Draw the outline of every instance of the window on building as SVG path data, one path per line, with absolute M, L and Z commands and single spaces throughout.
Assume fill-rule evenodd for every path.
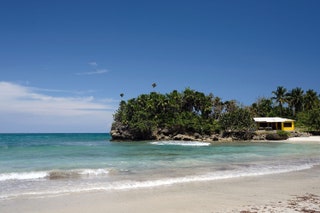
M 262 127 L 268 127 L 268 123 L 261 123 L 263 122 L 259 123 L 259 126 Z
M 284 125 L 285 128 L 289 128 L 292 127 L 292 123 L 290 122 L 285 122 Z

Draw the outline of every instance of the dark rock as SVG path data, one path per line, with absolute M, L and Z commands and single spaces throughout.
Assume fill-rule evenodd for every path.
M 177 140 L 188 141 L 193 141 L 196 139 L 193 137 L 188 135 L 178 134 L 179 135 L 175 135 L 173 138 L 173 140 Z
M 253 136 L 252 140 L 254 140 L 261 141 L 266 140 L 266 134 L 257 134 Z
M 213 141 L 218 141 L 219 139 L 219 135 L 213 135 L 209 138 Z
M 165 128 L 161 129 L 158 131 L 164 135 L 168 136 L 170 133 L 169 129 L 168 128 Z
M 284 135 L 280 135 L 276 133 L 270 133 L 272 134 L 267 134 L 266 137 L 267 140 L 284 140 L 288 139 L 288 136 Z
M 232 138 L 234 140 L 249 140 L 253 139 L 253 138 L 255 135 L 255 133 L 250 131 L 227 131 L 229 132 L 225 132 L 222 134 L 222 138 Z
M 199 139 L 203 137 L 198 133 L 194 133 L 194 135 L 193 135 L 195 139 Z M 206 136 L 205 135 L 205 137 L 206 137 Z

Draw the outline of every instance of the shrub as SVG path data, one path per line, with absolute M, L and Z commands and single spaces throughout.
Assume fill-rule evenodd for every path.
M 279 130 L 275 133 L 271 133 L 266 135 L 266 139 L 269 140 L 284 140 L 288 139 L 290 133 L 285 131 Z
M 286 139 L 289 137 L 290 133 L 286 131 L 280 130 L 278 130 L 277 133 L 280 137 L 286 137 Z

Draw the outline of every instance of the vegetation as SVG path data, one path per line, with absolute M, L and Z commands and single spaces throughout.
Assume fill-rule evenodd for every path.
M 143 94 L 126 102 L 121 100 L 120 106 L 114 117 L 114 125 L 125 125 L 131 135 L 135 135 L 133 139 L 152 139 L 155 133 L 159 130 L 168 134 L 192 134 L 196 133 L 209 135 L 224 130 L 247 130 L 252 127 L 253 123 L 251 112 L 247 109 L 243 109 L 234 101 L 222 102 L 220 98 L 215 97 L 211 94 L 207 95 L 203 93 L 187 88 L 182 93 L 175 90 L 167 94 L 163 94 L 152 92 L 149 94 Z
M 279 130 L 275 133 L 271 133 L 266 135 L 266 139 L 271 140 L 284 140 L 288 139 L 288 138 L 290 134 L 290 133 L 285 131 Z
M 208 95 L 188 88 L 181 92 L 175 90 L 167 94 L 162 94 L 155 92 L 148 94 L 144 94 L 126 101 L 122 100 L 118 109 L 114 116 L 114 121 L 112 129 L 119 128 L 124 129 L 131 138 L 137 140 L 150 139 L 154 139 L 155 135 L 161 134 L 168 135 L 186 134 L 190 135 L 194 134 L 207 135 L 211 135 L 216 133 L 242 131 L 243 132 L 250 132 L 254 127 L 253 117 L 266 117 L 275 116 L 291 118 L 296 120 L 296 126 L 307 130 L 320 131 L 320 102 L 319 95 L 313 90 L 308 90 L 305 92 L 299 87 L 289 90 L 279 85 L 275 91 L 272 91 L 273 96 L 269 98 L 264 97 L 259 99 L 250 106 L 241 106 L 234 100 L 224 101 L 219 97 L 209 94 Z M 282 137 L 287 137 L 287 133 L 277 132 Z M 156 83 L 152 83 L 152 88 L 157 87 Z M 125 95 L 120 94 L 121 98 Z

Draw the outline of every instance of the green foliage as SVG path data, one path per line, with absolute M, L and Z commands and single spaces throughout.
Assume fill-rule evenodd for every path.
M 305 128 L 310 131 L 319 131 L 320 129 L 320 107 L 318 107 L 307 111 L 301 112 L 298 115 L 298 125 Z
M 160 94 L 152 91 L 150 94 L 143 94 L 126 102 L 121 100 L 119 108 L 114 116 L 114 121 L 127 126 L 131 134 L 135 136 L 138 139 L 151 139 L 153 136 L 153 132 L 159 129 L 167 129 L 171 134 L 190 133 L 211 134 L 218 131 L 219 125 L 212 116 L 212 95 L 206 95 L 203 93 L 195 91 L 189 88 L 187 88 L 181 93 L 175 90 L 168 94 Z
M 300 88 L 298 87 L 293 89 L 288 93 L 286 94 L 287 98 L 287 102 L 292 111 L 293 116 L 295 116 L 297 112 L 298 113 L 302 111 L 304 103 L 304 91 Z
M 126 101 L 122 100 L 117 111 L 114 115 L 115 126 L 124 128 L 138 139 L 152 139 L 157 131 L 165 130 L 166 133 L 171 135 L 188 133 L 191 134 L 196 133 L 208 135 L 222 131 L 246 131 L 251 130 L 254 126 L 253 117 L 285 117 L 297 120 L 297 125 L 305 128 L 309 130 L 320 130 L 320 101 L 317 92 L 309 89 L 306 93 L 299 87 L 293 89 L 288 92 L 286 88 L 279 87 L 271 93 L 275 96 L 268 98 L 260 98 L 249 107 L 245 108 L 239 106 L 235 100 L 231 100 L 223 102 L 221 98 L 212 94 L 206 95 L 203 93 L 187 88 L 181 92 L 174 90 L 167 94 L 162 94 L 155 92 L 148 94 L 144 94 Z M 279 132 L 277 137 L 285 137 L 285 133 Z M 155 88 L 157 86 L 154 82 L 151 87 Z M 121 98 L 125 95 L 120 94 Z
M 223 130 L 228 131 L 248 131 L 254 127 L 254 122 L 251 113 L 248 109 L 238 108 L 230 112 L 225 113 L 221 118 L 220 120 L 220 124 Z
M 281 137 L 284 138 L 288 138 L 290 134 L 289 132 L 281 130 L 277 130 L 277 134 Z
M 277 90 L 271 92 L 274 94 L 274 97 L 271 98 L 274 99 L 278 104 L 278 106 L 280 110 L 280 116 L 282 116 L 283 110 L 283 104 L 286 103 L 287 100 L 286 95 L 287 89 L 282 86 L 278 86 L 277 89 Z
M 254 116 L 257 117 L 272 117 L 276 115 L 277 114 L 273 106 L 272 99 L 268 98 L 261 98 L 256 101 L 256 102 L 251 105 L 251 110 Z
M 284 140 L 288 139 L 289 135 L 289 133 L 284 131 L 278 131 L 275 133 L 271 133 L 266 135 L 266 139 L 269 140 Z
M 271 133 L 266 135 L 266 139 L 269 140 L 285 140 L 289 138 L 290 133 L 285 131 L 279 130 L 275 133 Z

